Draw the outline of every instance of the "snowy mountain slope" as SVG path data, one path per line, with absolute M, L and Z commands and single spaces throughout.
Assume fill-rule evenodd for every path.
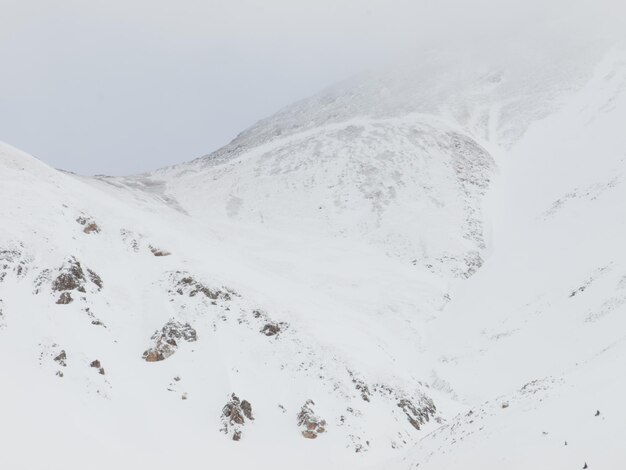
M 13 426 L 0 429 L 5 446 L 0 461 L 9 468 L 109 468 L 143 467 L 314 468 L 503 468 L 533 468 L 620 467 L 619 436 L 624 434 L 623 377 L 606 372 L 623 369 L 624 252 L 621 247 L 626 224 L 618 210 L 624 198 L 623 172 L 626 149 L 622 128 L 626 112 L 626 53 L 615 48 L 595 69 L 591 65 L 528 71 L 522 78 L 510 73 L 471 71 L 482 80 L 443 76 L 439 68 L 424 66 L 416 83 L 384 77 L 389 98 L 379 101 L 381 79 L 363 81 L 356 89 L 306 100 L 264 121 L 212 156 L 149 174 L 124 178 L 85 178 L 57 171 L 6 145 L 0 147 L 0 361 L 7 386 L 0 392 L 2 416 Z M 29 451 L 35 441 L 41 452 Z
M 625 433 L 626 411 L 620 402 L 626 387 L 621 371 L 626 360 L 624 320 L 626 261 L 623 241 L 626 234 L 626 219 L 621 208 L 626 197 L 623 175 L 626 168 L 626 138 L 622 128 L 626 118 L 626 55 L 617 48 L 600 64 L 590 82 L 557 113 L 534 124 L 503 166 L 493 225 L 494 251 L 481 271 L 452 294 L 452 300 L 425 338 L 438 338 L 426 347 L 432 351 L 440 347 L 440 365 L 436 367 L 438 377 L 452 385 L 453 393 L 472 404 L 473 415 L 465 412 L 442 429 L 420 442 L 407 462 L 431 468 L 489 468 L 504 465 L 514 468 L 582 468 L 586 461 L 590 468 L 622 468 L 626 463 L 620 437 Z M 501 403 L 508 402 L 510 406 L 502 410 Z
M 259 145 L 309 130 L 364 117 L 379 119 L 402 116 L 415 113 L 444 117 L 481 140 L 489 140 L 508 147 L 518 139 L 532 122 L 555 111 L 563 101 L 590 78 L 593 67 L 602 57 L 604 50 L 599 41 L 588 40 L 573 46 L 542 44 L 541 51 L 536 48 L 529 50 L 521 44 L 506 42 L 480 52 L 466 53 L 436 49 L 382 70 L 378 69 L 330 88 L 319 94 L 300 101 L 259 122 L 243 132 L 227 146 L 197 160 L 206 166 L 237 156 Z M 507 57 L 495 62 L 492 56 Z
M 436 412 L 425 386 L 414 377 L 411 368 L 393 369 L 394 353 L 382 358 L 376 350 L 362 354 L 363 344 L 387 343 L 401 335 L 413 339 L 401 317 L 379 331 L 373 310 L 386 307 L 381 303 L 360 312 L 355 305 L 330 298 L 317 299 L 315 293 L 284 278 L 247 273 L 245 261 L 217 239 L 209 240 L 199 228 L 187 236 L 179 230 L 189 217 L 164 205 L 131 207 L 115 191 L 106 193 L 49 168 L 5 146 L 2 162 L 4 200 L 19 201 L 17 206 L 4 205 L 2 219 L 21 221 L 2 233 L 3 368 L 6 380 L 13 384 L 4 399 L 6 419 L 20 423 L 18 429 L 6 429 L 3 438 L 14 449 L 3 457 L 9 463 L 22 461 L 25 469 L 42 465 L 39 455 L 22 458 L 32 428 L 37 428 L 36 441 L 45 441 L 49 460 L 77 465 L 103 448 L 112 451 L 97 464 L 103 468 L 120 462 L 125 453 L 156 466 L 173 463 L 174 455 L 184 454 L 195 467 L 206 460 L 196 438 L 209 443 L 211 459 L 232 460 L 227 441 L 237 435 L 256 457 L 282 438 L 293 450 L 285 456 L 285 466 L 296 457 L 324 448 L 334 459 L 352 459 L 356 450 L 370 450 L 374 458 L 383 458 L 392 444 L 399 448 L 416 439 L 418 427 L 426 426 Z M 253 420 L 242 426 L 219 417 L 233 392 L 252 403 Z M 318 414 L 331 438 L 312 448 L 302 436 L 307 427 Z M 190 440 L 185 431 L 175 436 L 163 429 L 176 425 L 198 436 Z M 316 328 L 300 322 L 299 316 L 316 320 Z M 79 433 L 84 426 L 90 429 L 85 443 Z M 400 296 L 388 306 L 405 301 Z M 156 442 L 161 450 L 151 456 Z M 408 340 L 395 349 L 407 349 Z M 77 439 L 82 450 L 73 450 Z M 29 412 L 36 401 L 36 413 Z
M 15 340 L 3 343 L 6 379 L 15 385 L 4 403 L 20 403 L 4 414 L 24 427 L 3 436 L 16 452 L 6 456 L 8 462 L 17 461 L 32 427 L 40 428 L 40 439 L 50 443 L 49 455 L 53 462 L 65 461 L 72 452 L 76 466 L 84 456 L 72 450 L 75 431 L 62 426 L 71 438 L 56 432 L 63 415 L 90 417 L 93 426 L 84 453 L 96 453 L 100 447 L 121 449 L 100 463 L 104 467 L 115 463 L 125 452 L 133 452 L 123 443 L 135 441 L 122 429 L 127 419 L 138 425 L 127 430 L 145 435 L 134 455 L 140 455 L 158 442 L 181 453 L 190 453 L 186 437 L 177 442 L 160 432 L 151 415 L 165 404 L 173 409 L 159 412 L 160 420 L 170 424 L 180 419 L 176 399 L 199 415 L 185 425 L 204 422 L 200 435 L 217 447 L 223 446 L 221 411 L 233 392 L 252 402 L 256 422 L 244 428 L 243 439 L 259 428 L 254 448 L 272 444 L 282 434 L 299 455 L 320 451 L 303 443 L 297 416 L 310 398 L 317 404 L 307 408 L 319 414 L 335 437 L 320 444 L 332 455 L 352 456 L 356 450 L 372 448 L 370 453 L 384 455 L 391 446 L 401 447 L 416 438 L 417 432 L 436 411 L 411 367 L 391 368 L 396 361 L 410 362 L 417 333 L 411 334 L 408 305 L 411 296 L 399 292 L 422 282 L 412 274 L 398 274 L 393 263 L 380 259 L 376 266 L 389 271 L 388 284 L 398 284 L 393 288 L 381 285 L 394 299 L 362 308 L 368 297 L 350 303 L 341 298 L 319 298 L 319 292 L 283 277 L 248 272 L 241 256 L 218 240 L 209 240 L 199 228 L 186 238 L 179 227 L 195 228 L 186 215 L 165 205 L 127 206 L 125 194 L 95 190 L 81 181 L 48 168 L 29 157 L 6 147 L 3 151 L 4 200 L 16 200 L 19 204 L 3 206 L 3 220 L 19 220 L 3 233 L 3 332 Z M 144 352 L 163 344 L 158 332 L 173 318 L 180 325 L 190 324 L 198 341 L 186 341 L 157 367 L 142 360 Z M 375 326 L 386 308 L 407 311 L 381 330 Z M 41 404 L 37 414 L 25 419 L 31 401 L 20 398 L 25 393 Z M 53 390 L 42 398 L 31 387 L 41 381 Z M 40 465 L 37 455 L 23 461 L 26 468 Z M 407 338 L 401 345 L 386 345 L 400 336 Z M 204 461 L 195 451 L 191 463 Z M 158 454 L 149 459 L 158 465 L 161 458 Z M 366 344 L 379 345 L 365 354 Z M 227 428 L 230 438 L 240 431 Z M 171 249 L 171 256 L 154 256 L 160 254 Z M 145 422 L 152 431 L 140 430 Z M 378 353 L 387 347 L 388 357 Z M 422 292 L 436 291 L 426 285 Z M 21 363 L 31 361 L 25 371 Z M 228 289 L 219 283 L 229 280 Z M 214 301 L 212 292 L 221 292 Z
M 488 152 L 469 136 L 436 119 L 415 115 L 397 119 L 377 120 L 355 120 L 290 136 L 256 148 L 240 157 L 207 168 L 200 162 L 191 163 L 176 177 L 169 176 L 180 169 L 160 171 L 140 181 L 162 186 L 195 218 L 209 220 L 229 236 L 243 227 L 305 239 L 324 239 L 361 240 L 392 257 L 452 276 L 468 277 L 482 264 L 481 252 L 485 247 L 481 209 L 482 197 L 495 170 L 494 162 Z

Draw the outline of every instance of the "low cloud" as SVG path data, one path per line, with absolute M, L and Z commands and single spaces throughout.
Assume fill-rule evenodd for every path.
M 604 46 L 621 39 L 626 8 L 622 2 L 610 0 L 582 1 L 341 0 L 296 1 L 292 0 L 180 0 L 129 0 L 57 1 L 1 0 L 0 37 L 0 139 L 29 151 L 54 166 L 88 174 L 96 173 L 123 174 L 143 171 L 197 157 L 222 145 L 244 128 L 281 107 L 333 83 L 367 69 L 399 61 L 416 61 L 427 51 L 439 50 L 492 62 L 575 54 L 582 48 Z

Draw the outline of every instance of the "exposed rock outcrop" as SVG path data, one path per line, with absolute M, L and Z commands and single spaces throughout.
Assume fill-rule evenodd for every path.
M 94 284 L 100 289 L 104 286 L 102 280 L 99 275 L 90 269 L 87 269 L 88 276 L 90 281 Z
M 169 290 L 171 294 L 175 293 L 182 296 L 195 297 L 199 295 L 203 295 L 208 299 L 213 301 L 220 300 L 230 301 L 235 293 L 227 288 L 212 288 L 199 281 L 186 272 L 177 271 L 172 274 L 171 280 L 174 284 L 173 290 Z
M 432 400 L 428 397 L 422 396 L 417 406 L 410 398 L 403 398 L 398 401 L 397 406 L 401 408 L 410 423 L 416 430 L 420 430 L 421 426 L 430 420 L 430 417 L 435 416 L 436 408 Z
M 102 280 L 94 271 L 87 269 L 87 277 L 80 262 L 74 257 L 69 257 L 59 269 L 59 274 L 51 281 L 51 288 L 53 292 L 65 292 L 75 290 L 82 293 L 86 293 L 86 285 L 90 283 L 96 286 L 97 290 L 101 289 L 103 285 Z M 40 286 L 49 274 L 49 272 L 40 274 L 37 285 Z
M 197 334 L 195 329 L 188 323 L 182 323 L 175 320 L 171 319 L 159 330 L 154 333 L 151 338 L 154 342 L 154 346 L 150 348 L 143 353 L 143 359 L 148 362 L 154 362 L 161 361 L 166 359 L 176 352 L 181 341 L 194 342 L 197 340 Z
M 233 393 L 222 410 L 222 418 L 223 426 L 221 430 L 226 434 L 232 433 L 232 439 L 236 441 L 240 441 L 242 434 L 242 428 L 247 421 L 254 421 L 251 404 L 246 400 L 240 400 L 238 396 Z
M 422 426 L 435 416 L 437 409 L 432 399 L 422 393 L 409 393 L 404 390 L 395 388 L 385 384 L 376 383 L 372 387 L 373 392 L 385 399 L 392 400 L 398 408 L 400 408 L 413 428 L 420 430 Z
M 318 435 L 326 431 L 326 421 L 318 417 L 315 413 L 312 407 L 316 404 L 310 399 L 305 402 L 297 416 L 297 425 L 302 428 L 302 436 L 309 439 L 314 439 L 318 437 Z
M 281 331 L 281 329 L 280 324 L 272 322 L 268 323 L 266 323 L 260 331 L 262 333 L 267 336 L 274 336 L 278 335 Z
M 64 291 L 66 292 L 62 292 L 56 303 L 64 305 L 73 302 L 73 299 L 70 293 L 71 292 Z
M 289 324 L 285 322 L 281 322 L 273 321 L 268 315 L 268 314 L 261 310 L 256 309 L 252 312 L 254 318 L 263 322 L 261 329 L 259 331 L 266 336 L 270 337 L 277 336 L 288 328 Z
M 85 291 L 84 285 L 86 280 L 81 264 L 74 258 L 70 258 L 63 266 L 60 270 L 60 274 L 52 281 L 51 287 L 53 291 L 67 291 L 76 290 L 84 293 Z

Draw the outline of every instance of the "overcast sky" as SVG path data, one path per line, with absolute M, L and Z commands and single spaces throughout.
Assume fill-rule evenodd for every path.
M 568 23 L 565 34 L 578 35 L 591 23 L 595 29 L 624 28 L 626 11 L 622 1 L 530 0 L 65 0 L 0 0 L 0 140 L 29 152 L 52 166 L 85 174 L 127 175 L 193 159 L 218 148 L 257 120 L 298 99 L 306 97 L 335 82 L 367 69 L 438 45 L 487 44 L 503 37 L 546 35 Z

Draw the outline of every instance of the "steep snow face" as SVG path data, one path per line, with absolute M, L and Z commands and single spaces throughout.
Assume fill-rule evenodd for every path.
M 592 79 L 557 113 L 533 124 L 502 167 L 502 175 L 492 218 L 494 249 L 481 271 L 454 291 L 451 302 L 424 338 L 438 338 L 425 348 L 442 353 L 436 370 L 439 380 L 450 385 L 450 392 L 467 400 L 471 407 L 424 440 L 412 452 L 407 462 L 434 469 L 475 468 L 497 468 L 505 463 L 508 468 L 583 468 L 586 462 L 589 468 L 622 468 L 626 462 L 620 438 L 626 433 L 626 409 L 622 403 L 626 385 L 622 371 L 626 362 L 626 252 L 622 246 L 626 235 L 626 218 L 622 209 L 626 196 L 626 134 L 622 131 L 626 118 L 626 50 L 615 49 L 598 67 Z
M 6 387 L 0 389 L 0 412 L 9 426 L 0 428 L 4 448 L 0 460 L 7 468 L 124 468 L 128 467 L 331 468 L 511 468 L 619 467 L 625 463 L 618 436 L 624 436 L 624 380 L 616 373 L 624 364 L 625 217 L 617 210 L 626 196 L 622 179 L 626 149 L 626 54 L 615 49 L 591 75 L 576 67 L 529 72 L 523 76 L 480 71 L 461 77 L 423 68 L 422 81 L 378 79 L 308 100 L 263 121 L 213 156 L 146 175 L 123 178 L 82 178 L 59 172 L 8 146 L 0 146 L 0 362 Z

